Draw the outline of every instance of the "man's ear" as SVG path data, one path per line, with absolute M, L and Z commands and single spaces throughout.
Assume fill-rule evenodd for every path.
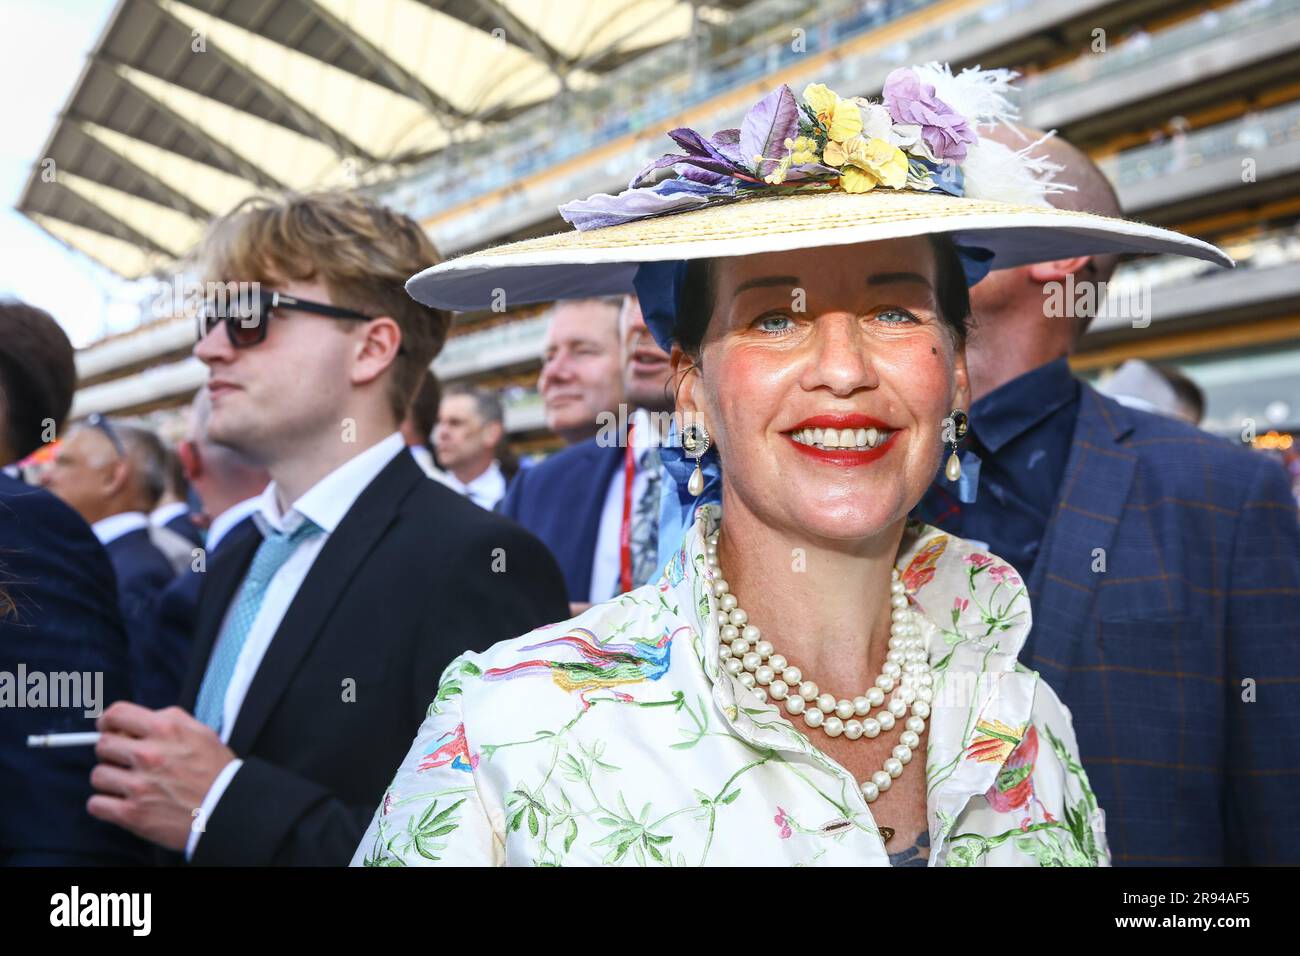
M 132 476 L 132 469 L 131 464 L 127 459 L 119 457 L 113 460 L 109 468 L 104 471 L 103 489 L 106 497 L 114 497 L 124 489 L 130 481 Z
M 190 440 L 183 440 L 176 445 L 176 452 L 187 480 L 192 483 L 202 477 L 203 471 L 202 457 L 197 443 Z
M 1080 256 L 1070 258 L 1037 263 L 1027 266 L 1030 278 L 1037 284 L 1041 284 L 1054 281 L 1060 282 L 1065 280 L 1066 276 L 1079 273 L 1086 267 L 1091 257 L 1087 256 Z
M 505 435 L 505 431 L 503 423 L 496 421 L 488 423 L 488 437 L 490 447 L 495 448 L 499 447 Z
M 379 316 L 364 323 L 364 336 L 361 341 L 352 375 L 353 384 L 367 384 L 380 376 L 395 360 L 402 342 L 401 328 L 391 317 Z

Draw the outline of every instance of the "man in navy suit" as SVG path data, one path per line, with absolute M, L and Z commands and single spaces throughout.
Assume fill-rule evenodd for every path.
M 162 445 L 152 433 L 95 416 L 87 424 L 74 427 L 60 444 L 55 460 L 45 477 L 45 485 L 81 515 L 88 523 L 107 551 L 116 576 L 119 607 L 128 636 L 135 699 L 146 701 L 177 692 L 165 671 L 159 670 L 151 642 L 158 597 L 174 577 L 174 566 L 152 540 L 148 514 L 162 493 L 164 458 Z
M 972 289 L 973 328 L 966 353 L 974 399 L 962 465 L 966 482 L 978 472 L 974 500 L 940 476 L 918 509 L 919 518 L 984 544 L 1022 572 L 1035 618 L 1020 660 L 1041 673 L 1070 709 L 1085 768 L 1107 819 L 1108 841 L 1117 864 L 1300 863 L 1300 823 L 1294 813 L 1294 779 L 1300 771 L 1300 646 L 1300 532 L 1285 473 L 1270 459 L 1206 434 L 1188 424 L 1122 406 L 1072 377 L 1067 358 L 1091 316 L 1045 317 L 1050 284 L 1105 282 L 1115 268 L 1113 257 L 1084 257 L 995 272 Z M 1057 206 L 1118 215 L 1114 191 L 1087 157 L 1058 139 L 1045 148 L 1077 190 L 1052 197 Z
M 150 522 L 156 528 L 165 528 L 177 535 L 193 547 L 201 547 L 204 543 L 203 533 L 195 522 L 190 507 L 191 486 L 186 474 L 184 464 L 179 454 L 179 449 L 165 448 L 164 492 L 157 505 L 150 514 Z
M 631 435 L 617 434 L 610 440 L 611 429 L 572 446 L 517 475 L 498 509 L 540 537 L 554 554 L 564 574 L 573 613 L 651 580 L 656 574 L 659 485 L 659 463 L 656 439 L 666 437 L 656 428 L 673 409 L 668 357 L 648 333 L 636 296 L 627 295 L 619 315 L 620 355 L 624 395 L 633 409 Z M 625 549 L 621 542 L 622 525 L 627 521 L 630 541 Z M 624 500 L 632 501 L 632 513 L 624 515 Z M 628 420 L 625 414 L 615 416 L 619 423 Z
M 255 531 L 251 516 L 257 508 L 258 498 L 270 479 L 266 470 L 232 448 L 211 441 L 207 433 L 211 407 L 206 387 L 200 389 L 193 400 L 187 437 L 176 447 L 188 484 L 197 492 L 209 519 L 207 541 L 202 556 L 164 588 L 158 603 L 155 638 L 148 645 L 158 661 L 157 670 L 168 675 L 168 693 L 153 700 L 140 700 L 145 706 L 159 708 L 177 704 L 191 654 L 200 594 L 208 564 L 228 542 Z
M 126 640 L 117 606 L 113 572 L 103 548 L 83 520 L 50 493 L 0 473 L 0 689 L 5 729 L 0 744 L 0 865 L 91 865 L 144 863 L 146 847 L 132 836 L 89 817 L 84 809 L 91 792 L 88 776 L 95 760 L 92 748 L 28 749 L 27 735 L 94 730 L 94 712 L 130 694 Z M 76 380 L 72 346 L 50 315 L 20 303 L 4 302 L 0 308 L 0 467 L 22 458 L 55 436 L 46 427 L 62 422 L 70 406 Z M 37 673 L 52 691 L 58 674 L 72 676 L 81 700 L 46 700 L 43 706 L 17 707 L 5 694 L 27 694 Z

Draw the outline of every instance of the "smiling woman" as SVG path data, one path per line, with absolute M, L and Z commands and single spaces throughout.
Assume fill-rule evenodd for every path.
M 579 616 L 454 662 L 353 863 L 985 865 L 1107 865 L 1104 820 L 1080 762 L 1069 715 L 1049 686 L 1015 661 L 1032 625 L 1026 587 L 1014 568 L 975 545 L 908 520 L 947 449 L 957 446 L 969 393 L 964 353 L 967 289 L 991 267 L 1096 252 L 1171 250 L 1225 262 L 1219 250 L 1155 227 L 1050 209 L 1042 198 L 1055 187 L 1036 158 L 979 137 L 977 124 L 1007 119 L 1006 74 L 928 67 L 891 74 L 882 104 L 841 99 L 819 84 L 805 90 L 802 105 L 783 87 L 754 107 L 741 130 L 671 132 L 686 152 L 653 162 L 620 197 L 598 196 L 562 208 L 580 231 L 486 251 L 427 270 L 407 285 L 420 301 L 458 308 L 505 288 L 512 299 L 634 285 L 650 333 L 671 356 L 679 421 L 672 446 L 661 449 L 667 492 L 660 524 L 662 577 Z

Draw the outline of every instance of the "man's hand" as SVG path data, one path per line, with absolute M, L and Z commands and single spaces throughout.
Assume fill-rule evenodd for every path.
M 236 755 L 224 745 L 214 731 L 177 706 L 155 711 L 121 700 L 111 705 L 97 720 L 101 737 L 95 749 L 99 762 L 90 775 L 96 793 L 86 804 L 90 815 L 122 827 L 161 846 L 178 851 L 184 849 L 198 809 L 217 775 Z

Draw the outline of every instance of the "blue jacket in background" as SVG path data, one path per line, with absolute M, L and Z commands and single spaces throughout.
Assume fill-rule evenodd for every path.
M 175 576 L 172 565 L 150 539 L 148 528 L 139 528 L 110 541 L 105 547 L 117 580 L 118 604 L 127 636 L 134 701 L 150 707 L 165 706 L 178 698 L 181 675 L 159 658 L 159 651 L 154 642 L 159 597 Z
M 603 447 L 593 438 L 560 451 L 529 469 L 519 471 L 496 510 L 516 521 L 542 540 L 554 556 L 564 576 L 570 602 L 588 602 L 590 598 L 591 575 L 600 521 L 609 484 L 624 459 L 625 449 L 615 446 Z
M 126 639 L 118 610 L 114 573 L 103 548 L 80 516 L 48 492 L 0 474 L 0 584 L 15 607 L 0 619 L 0 670 L 16 681 L 20 663 L 29 675 L 78 672 L 102 675 L 100 708 L 131 696 Z M 92 793 L 89 776 L 96 761 L 93 747 L 30 749 L 25 746 L 28 734 L 94 731 L 94 718 L 84 716 L 85 698 L 80 707 L 3 707 L 0 718 L 0 865 L 79 865 L 144 863 L 151 859 L 146 844 L 124 830 L 89 817 L 84 806 Z

